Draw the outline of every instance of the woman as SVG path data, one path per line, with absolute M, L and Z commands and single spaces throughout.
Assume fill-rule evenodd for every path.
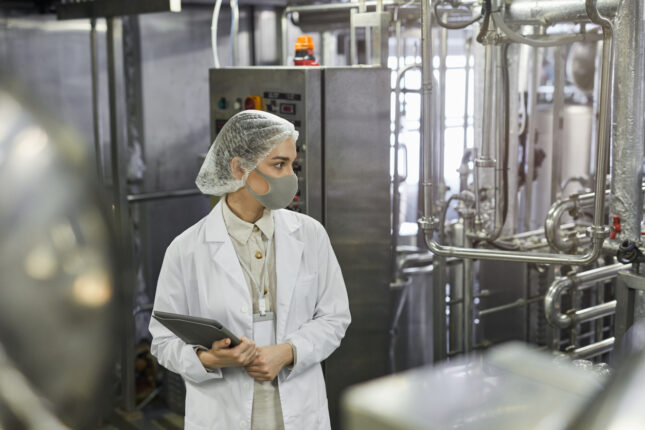
M 203 193 L 224 197 L 207 216 L 178 236 L 168 247 L 159 277 L 154 310 L 216 319 L 242 339 L 242 344 L 232 348 L 228 339 L 216 342 L 207 350 L 186 344 L 153 319 L 150 324 L 152 351 L 162 365 L 182 376 L 186 383 L 186 430 L 235 429 L 282 429 L 293 430 L 330 429 L 330 424 L 324 380 L 320 363 L 338 347 L 350 322 L 347 294 L 340 269 L 323 226 L 308 216 L 281 209 L 291 202 L 297 190 L 297 178 L 293 171 L 298 133 L 290 122 L 268 113 L 250 110 L 237 114 L 228 121 L 216 138 L 199 173 L 196 183 Z

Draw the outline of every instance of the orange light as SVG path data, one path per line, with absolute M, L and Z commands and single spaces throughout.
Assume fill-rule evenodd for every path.
M 247 110 L 253 109 L 256 110 L 263 110 L 262 107 L 262 97 L 258 96 L 248 96 L 245 100 L 244 105 L 244 109 Z
M 311 36 L 307 35 L 302 35 L 297 38 L 297 40 L 295 46 L 295 50 L 298 51 L 302 51 L 306 50 L 309 51 L 313 51 L 314 49 L 314 44 L 313 39 Z

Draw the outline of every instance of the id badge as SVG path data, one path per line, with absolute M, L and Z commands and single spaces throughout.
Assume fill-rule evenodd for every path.
M 266 312 L 266 315 L 254 314 L 253 317 L 253 339 L 257 346 L 263 346 L 274 345 L 276 341 L 275 338 L 275 312 Z

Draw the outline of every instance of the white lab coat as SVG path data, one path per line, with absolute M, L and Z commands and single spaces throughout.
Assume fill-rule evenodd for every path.
M 330 428 L 326 390 L 320 363 L 338 347 L 351 320 L 347 294 L 341 271 L 327 235 L 321 224 L 308 216 L 285 210 L 274 211 L 277 285 L 276 304 L 276 343 L 291 342 L 297 349 L 297 364 L 291 369 L 283 369 L 278 376 L 279 391 L 286 430 L 321 430 Z M 159 277 L 154 307 L 156 310 L 216 319 L 238 336 L 253 338 L 252 302 L 234 247 L 225 227 L 220 202 L 207 216 L 178 236 L 167 249 Z M 213 430 L 250 429 L 254 386 L 252 378 L 241 367 L 225 368 L 208 373 L 199 360 L 192 346 L 186 344 L 152 318 L 149 329 L 153 337 L 151 349 L 161 365 L 181 375 L 186 383 L 185 430 Z

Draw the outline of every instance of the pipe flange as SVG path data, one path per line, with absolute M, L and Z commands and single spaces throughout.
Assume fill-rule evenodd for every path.
M 419 227 L 425 232 L 435 231 L 439 231 L 440 224 L 439 220 L 435 217 L 424 217 L 420 219 L 419 218 L 418 223 Z
M 475 164 L 477 167 L 486 168 L 492 168 L 496 167 L 497 163 L 495 159 L 491 158 L 478 158 L 475 160 Z
M 610 228 L 607 226 L 601 226 L 597 227 L 593 226 L 587 227 L 586 233 L 587 237 L 589 237 L 593 240 L 599 240 L 603 241 L 610 236 Z

